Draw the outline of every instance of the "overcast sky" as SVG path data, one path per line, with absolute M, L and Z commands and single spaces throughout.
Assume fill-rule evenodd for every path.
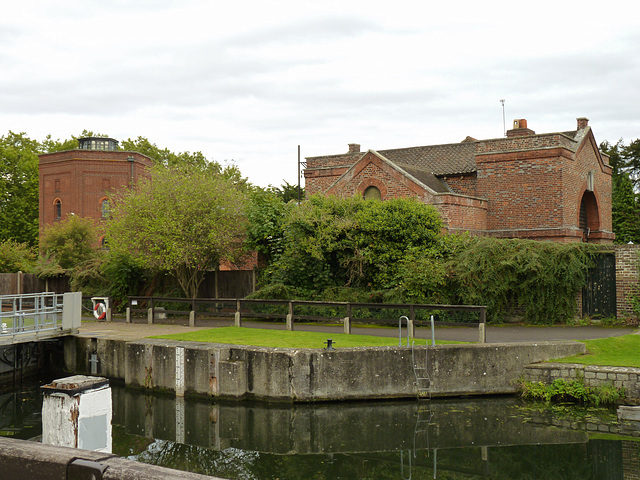
M 0 136 L 12 130 L 42 141 L 47 134 L 63 140 L 88 129 L 121 140 L 142 136 L 170 151 L 201 151 L 209 160 L 233 161 L 254 184 L 297 183 L 297 145 L 303 157 L 347 152 L 347 143 L 358 143 L 366 150 L 460 142 L 468 135 L 480 139 L 503 136 L 503 113 L 500 99 L 504 99 L 507 129 L 515 118 L 527 118 L 529 127 L 539 133 L 575 130 L 577 117 L 589 117 L 597 142 L 640 139 L 640 4 L 637 0 L 471 1 L 306 1 L 102 0 L 25 0 L 4 3 L 0 20 Z

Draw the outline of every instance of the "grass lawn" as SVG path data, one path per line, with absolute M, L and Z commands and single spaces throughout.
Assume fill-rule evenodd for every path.
M 581 341 L 586 344 L 587 352 L 585 355 L 578 355 L 557 360 L 556 361 L 562 363 L 575 363 L 589 365 L 616 366 L 627 367 L 640 367 L 640 335 L 629 334 L 621 336 L 590 340 Z
M 322 332 L 293 331 L 281 330 L 233 327 L 221 327 L 184 333 L 155 336 L 153 338 L 187 341 L 259 346 L 287 348 L 325 348 L 327 339 L 332 338 L 335 349 L 353 347 L 376 346 L 398 346 L 398 337 L 386 337 L 369 335 L 337 334 Z M 424 345 L 425 340 L 416 340 L 416 345 Z M 460 342 L 440 342 L 436 340 L 436 344 L 453 343 L 462 343 Z M 406 336 L 403 340 L 403 345 L 406 345 Z

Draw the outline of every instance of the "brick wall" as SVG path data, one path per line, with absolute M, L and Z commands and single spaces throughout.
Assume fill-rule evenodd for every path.
M 71 213 L 101 221 L 101 200 L 110 198 L 119 189 L 130 185 L 132 178 L 132 163 L 128 161 L 128 157 L 133 156 L 133 183 L 150 176 L 149 169 L 153 163 L 150 158 L 135 152 L 111 151 L 73 150 L 41 155 L 39 165 L 39 191 L 40 229 L 57 221 L 54 206 L 55 201 L 61 201 L 61 220 Z
M 640 445 L 637 441 L 621 440 L 622 448 L 623 480 L 640 480 Z
M 452 194 L 439 194 L 435 196 L 433 203 L 440 213 L 446 228 L 451 232 L 456 232 L 465 231 L 477 235 L 481 235 L 485 233 L 487 226 L 487 202 L 482 199 L 467 196 Z
M 364 155 L 358 152 L 348 153 L 349 154 L 317 157 L 306 157 L 306 167 L 304 171 L 305 183 L 305 195 L 308 196 L 324 192 L 354 164 Z
M 563 227 L 563 209 L 565 208 L 562 195 L 562 173 L 563 164 L 559 151 L 531 152 L 527 156 L 521 153 L 486 155 L 477 157 L 478 171 L 478 195 L 489 200 L 488 229 L 497 231 L 506 230 L 512 231 L 521 230 L 559 228 Z
M 454 192 L 463 195 L 478 196 L 477 187 L 477 177 L 475 173 L 474 174 L 470 174 L 455 176 L 446 176 L 440 179 Z
M 631 298 L 634 294 L 640 296 L 639 266 L 640 258 L 640 245 L 615 245 L 616 267 L 616 286 L 617 318 L 635 318 L 638 316 L 633 312 Z
M 504 238 L 523 238 L 566 242 L 587 241 L 597 243 L 611 243 L 613 239 L 611 215 L 611 169 L 600 153 L 585 118 L 577 132 L 568 134 L 558 133 L 535 135 L 528 128 L 509 138 L 475 141 L 476 173 L 444 176 L 440 178 L 454 193 L 483 199 L 484 203 L 475 207 L 441 200 L 439 207 L 446 224 L 457 230 L 484 231 L 485 235 Z M 431 191 L 416 187 L 404 174 L 384 166 L 378 169 L 371 166 L 359 169 L 353 167 L 369 157 L 378 157 L 370 151 L 366 153 L 354 152 L 340 155 L 308 158 L 305 173 L 307 194 L 322 193 L 348 196 L 360 194 L 375 178 L 387 188 L 383 199 L 404 196 L 416 197 L 427 203 L 434 203 L 434 196 Z M 586 219 L 589 235 L 585 237 L 586 228 L 581 224 L 580 209 L 583 198 L 587 209 Z

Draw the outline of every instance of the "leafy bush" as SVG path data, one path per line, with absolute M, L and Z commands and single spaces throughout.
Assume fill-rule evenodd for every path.
M 406 257 L 418 251 L 430 250 L 437 247 L 442 238 L 440 234 L 442 223 L 435 208 L 410 199 L 397 199 L 384 202 L 367 201 L 360 198 L 342 198 L 313 196 L 297 208 L 287 208 L 281 225 L 282 237 L 277 250 L 271 250 L 274 257 L 266 275 L 268 283 L 290 285 L 310 296 L 331 287 L 354 287 L 366 289 L 388 289 L 397 285 L 400 275 L 400 266 Z
M 98 249 L 96 244 L 97 238 L 95 227 L 90 219 L 84 218 L 71 214 L 63 221 L 57 222 L 45 229 L 40 242 L 40 247 L 43 254 L 48 255 L 57 262 L 60 267 L 66 270 L 71 269 L 91 259 L 95 256 Z
M 278 241 L 271 244 L 272 261 L 261 280 L 262 288 L 278 285 L 287 287 L 290 298 L 331 301 L 486 305 L 488 321 L 501 321 L 514 312 L 521 314 L 527 322 L 543 324 L 565 323 L 576 316 L 576 297 L 584 285 L 598 247 L 579 243 L 570 244 L 512 239 L 500 239 L 441 234 L 442 223 L 434 208 L 409 199 L 399 199 L 382 202 L 314 196 L 298 207 L 292 206 L 279 212 L 285 212 L 278 222 Z M 254 298 L 271 294 L 269 290 L 254 293 Z
M 597 247 L 584 244 L 567 244 L 513 239 L 509 240 L 475 237 L 461 240 L 446 260 L 448 297 L 455 303 L 484 305 L 488 307 L 488 319 L 501 320 L 516 307 L 521 309 L 527 321 L 542 324 L 563 323 L 575 316 L 577 306 L 575 298 L 586 282 L 587 272 L 593 264 L 593 255 L 597 253 Z
M 19 271 L 29 272 L 33 269 L 35 260 L 35 252 L 25 243 L 19 243 L 13 240 L 7 240 L 0 243 L 0 273 L 15 273 Z
M 605 385 L 598 387 L 590 387 L 585 385 L 582 379 L 573 380 L 567 381 L 563 379 L 556 379 L 550 384 L 546 384 L 542 382 L 520 382 L 519 387 L 519 392 L 522 398 L 535 401 L 542 401 L 546 403 L 567 403 L 592 404 L 597 406 L 614 404 L 625 397 L 624 389 L 619 389 L 611 385 Z

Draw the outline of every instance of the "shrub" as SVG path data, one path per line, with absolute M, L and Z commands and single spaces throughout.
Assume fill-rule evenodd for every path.
M 33 269 L 35 260 L 35 254 L 31 248 L 25 243 L 19 243 L 13 240 L 6 240 L 0 243 L 0 273 L 15 273 L 19 271 L 29 272 Z
M 519 384 L 519 393 L 522 398 L 535 401 L 542 401 L 546 403 L 567 403 L 592 404 L 597 406 L 614 404 L 625 397 L 624 389 L 619 389 L 611 385 L 604 385 L 597 387 L 590 387 L 584 384 L 583 379 L 579 379 L 567 381 L 563 379 L 556 379 L 550 384 L 546 384 L 542 382 L 529 382 L 521 381 Z

